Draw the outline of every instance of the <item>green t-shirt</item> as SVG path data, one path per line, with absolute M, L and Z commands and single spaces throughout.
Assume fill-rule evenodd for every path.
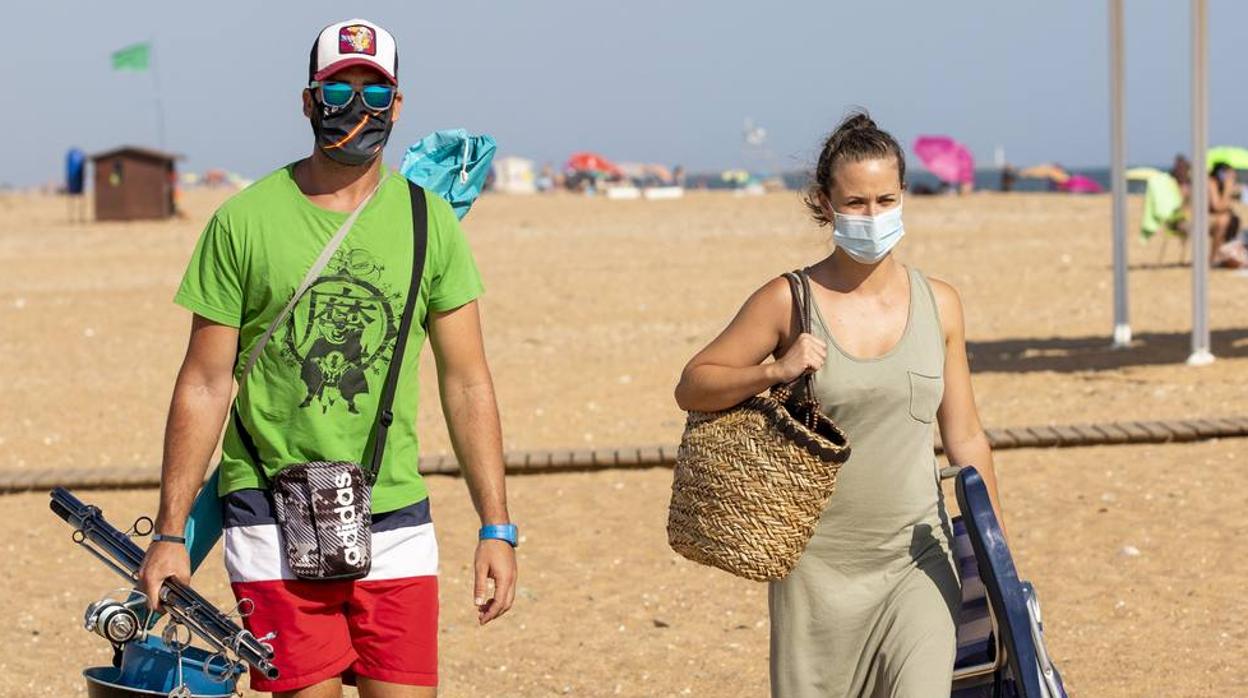
M 262 459 L 268 479 L 286 465 L 318 460 L 363 462 L 410 283 L 413 236 L 409 189 L 403 176 L 390 172 L 329 263 L 264 348 L 238 397 L 239 416 Z M 240 377 L 248 356 L 288 301 L 313 263 L 349 214 L 326 210 L 310 202 L 295 184 L 292 164 L 265 177 L 223 203 L 202 233 L 174 302 L 212 321 L 240 329 L 235 376 Z M 421 322 L 428 311 L 448 311 L 474 300 L 484 291 L 472 254 L 449 203 L 430 193 L 427 199 L 428 239 L 426 262 L 393 408 L 394 416 L 372 500 L 374 513 L 393 510 L 424 499 L 428 493 L 418 470 L 417 412 L 419 389 L 419 359 L 426 334 Z M 265 486 L 230 418 L 224 439 L 219 493 Z

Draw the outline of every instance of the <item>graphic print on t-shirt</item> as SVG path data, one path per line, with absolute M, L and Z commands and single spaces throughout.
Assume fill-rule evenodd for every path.
M 317 403 L 324 414 L 341 402 L 348 413 L 359 414 L 355 398 L 370 393 L 369 379 L 382 380 L 397 332 L 398 319 L 394 310 L 401 298 L 380 281 L 383 269 L 380 260 L 364 249 L 339 249 L 323 274 L 311 285 L 287 320 L 283 357 L 299 367 L 307 392 L 299 407 L 307 408 Z

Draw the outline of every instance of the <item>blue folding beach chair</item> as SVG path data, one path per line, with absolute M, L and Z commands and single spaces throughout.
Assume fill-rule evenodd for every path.
M 1039 604 L 1031 584 L 1019 578 L 981 476 L 974 467 L 965 467 L 956 473 L 955 490 L 962 515 L 954 519 L 954 551 L 963 585 L 962 614 L 959 625 L 952 698 L 1067 698 L 1062 681 L 1045 648 Z

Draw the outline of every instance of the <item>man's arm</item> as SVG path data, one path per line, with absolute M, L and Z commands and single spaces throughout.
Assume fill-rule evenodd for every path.
M 160 508 L 154 525 L 157 533 L 181 536 L 193 502 L 202 485 L 209 462 L 218 442 L 233 390 L 233 371 L 237 353 L 238 330 L 194 315 L 187 351 L 176 380 L 166 425 L 161 480 Z M 171 577 L 189 583 L 190 565 L 187 549 L 182 545 L 166 542 L 152 542 L 140 571 L 140 588 L 147 594 L 150 607 L 159 606 L 158 592 L 165 579 Z
M 507 507 L 500 424 L 493 385 L 485 355 L 477 303 L 474 301 L 448 312 L 431 312 L 429 326 L 431 343 L 437 364 L 440 393 L 444 415 L 455 453 L 482 524 L 508 523 L 510 519 Z M 484 624 L 506 612 L 514 602 L 516 575 L 515 553 L 507 542 L 486 539 L 478 544 L 475 562 L 474 604 L 478 606 L 479 622 Z M 494 597 L 487 601 L 487 578 L 495 581 Z

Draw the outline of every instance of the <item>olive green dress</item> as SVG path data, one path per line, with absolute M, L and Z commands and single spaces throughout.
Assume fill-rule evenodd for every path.
M 787 698 L 948 696 L 956 647 L 956 618 L 961 589 L 949 550 L 952 537 L 941 493 L 933 443 L 935 415 L 943 393 L 944 340 L 931 286 L 919 271 L 909 268 L 910 298 L 907 326 L 901 339 L 885 356 L 869 359 L 853 358 L 837 345 L 819 311 L 812 318 L 813 333 L 828 343 L 828 359 L 816 376 L 815 391 L 827 414 L 846 431 L 853 451 L 838 475 L 837 487 L 808 546 L 791 575 L 770 586 L 772 696 Z

